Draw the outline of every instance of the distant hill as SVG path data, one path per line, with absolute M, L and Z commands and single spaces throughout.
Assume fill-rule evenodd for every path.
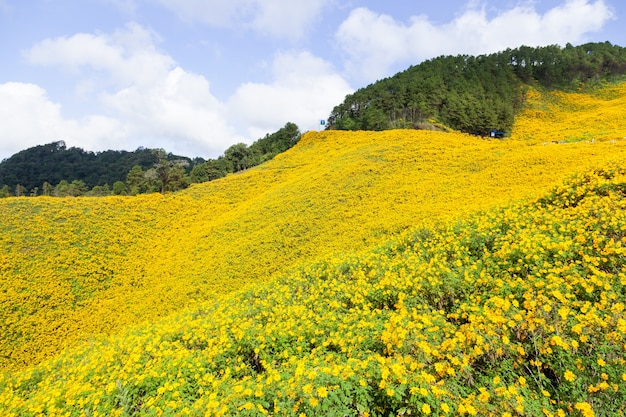
M 67 148 L 65 142 L 59 141 L 26 149 L 0 162 L 0 197 L 49 195 L 60 196 L 127 194 L 174 191 L 186 188 L 189 184 L 210 181 L 234 172 L 245 170 L 265 162 L 288 149 L 298 142 L 301 135 L 298 125 L 288 121 L 282 128 L 255 141 L 249 146 L 244 143 L 234 144 L 216 159 L 190 158 L 172 154 L 160 149 L 139 148 L 132 152 L 111 150 L 95 153 L 74 147 Z
M 557 45 L 534 48 L 523 46 L 489 55 L 473 56 L 464 55 L 439 57 L 412 67 L 391 77 L 379 81 L 346 96 L 344 102 L 335 107 L 328 118 L 327 128 L 342 130 L 384 130 L 392 128 L 436 128 L 442 124 L 453 129 L 486 136 L 493 129 L 508 133 L 513 125 L 514 117 L 523 109 L 526 87 L 531 86 L 568 91 L 574 91 L 582 86 L 622 77 L 626 72 L 626 48 L 606 43 L 590 43 L 575 47 L 570 44 L 563 48 Z
M 89 189 L 107 184 L 111 186 L 117 181 L 125 181 L 128 173 L 135 165 L 139 165 L 145 170 L 154 166 L 160 159 L 154 150 L 139 147 L 136 151 L 118 151 L 110 150 L 94 153 L 75 147 L 68 148 L 63 140 L 43 145 L 35 146 L 19 152 L 0 163 L 0 186 L 8 185 L 12 190 L 19 184 L 29 191 L 37 188 L 41 189 L 44 182 L 55 185 L 64 180 L 70 182 L 77 180 L 84 182 Z M 189 158 L 168 154 L 168 159 L 183 159 L 193 162 Z

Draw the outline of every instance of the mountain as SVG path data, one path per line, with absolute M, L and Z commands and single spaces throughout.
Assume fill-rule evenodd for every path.
M 555 45 L 535 48 L 524 46 L 489 55 L 473 56 L 444 56 L 425 61 L 393 76 L 379 81 L 348 95 L 343 102 L 334 108 L 328 118 L 327 128 L 343 130 L 383 130 L 393 128 L 411 128 L 436 129 L 443 125 L 456 130 L 486 136 L 493 130 L 509 133 L 513 125 L 515 116 L 524 109 L 524 101 L 529 86 L 556 90 L 575 91 L 580 88 L 621 77 L 626 73 L 626 48 L 606 43 L 590 43 L 574 47 L 570 44 L 563 48 Z
M 307 132 L 291 148 L 263 164 L 173 193 L 93 198 L 6 198 L 0 200 L 0 412 L 1 416 L 53 415 L 372 415 L 623 415 L 626 411 L 624 344 L 626 340 L 626 170 L 625 82 L 568 92 L 529 86 L 523 108 L 517 115 L 509 138 L 498 140 L 457 132 L 413 130 Z
M 19 152 L 4 160 L 0 164 L 0 185 L 8 185 L 11 190 L 19 184 L 29 191 L 37 188 L 41 190 L 45 181 L 53 186 L 64 180 L 70 182 L 77 180 L 84 182 L 88 189 L 107 184 L 111 186 L 118 181 L 125 181 L 128 173 L 135 165 L 141 166 L 144 170 L 151 168 L 160 160 L 154 150 L 140 148 L 132 152 L 111 150 L 94 153 L 75 147 L 68 148 L 63 140 L 47 144 L 36 146 Z M 192 160 L 188 158 L 169 154 L 168 159 L 184 159 L 191 164 Z
M 69 148 L 61 141 L 31 148 L 18 153 L 0 163 L 0 197 L 36 195 L 74 196 L 85 195 L 99 196 L 111 194 L 133 194 L 155 192 L 176 191 L 186 188 L 190 182 L 205 182 L 222 177 L 229 173 L 241 171 L 263 163 L 297 143 L 301 134 L 297 125 L 288 121 L 284 127 L 253 142 L 250 146 L 240 143 L 231 146 L 217 159 L 188 158 L 167 153 L 163 150 L 139 148 L 135 152 L 120 151 L 88 152 L 76 147 Z

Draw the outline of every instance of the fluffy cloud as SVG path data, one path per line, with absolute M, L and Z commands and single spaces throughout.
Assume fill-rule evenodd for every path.
M 282 38 L 300 38 L 318 17 L 323 9 L 332 0 L 311 0 L 303 1 L 281 0 L 157 0 L 164 6 L 178 14 L 181 18 L 191 21 L 197 21 L 217 27 L 252 29 L 261 33 Z
M 158 80 L 174 66 L 175 62 L 171 57 L 159 51 L 156 46 L 159 41 L 158 34 L 135 23 L 130 23 L 124 28 L 116 31 L 111 34 L 92 34 L 80 33 L 72 36 L 47 39 L 35 45 L 25 53 L 26 58 L 33 64 L 58 67 L 75 74 L 88 73 L 92 76 L 102 75 L 110 82 L 116 85 L 141 84 L 149 84 Z
M 295 52 L 291 53 L 280 53 L 275 56 L 272 66 L 273 82 L 268 84 L 254 83 L 243 84 L 229 101 L 229 109 L 232 120 L 238 120 L 242 126 L 247 126 L 247 131 L 251 138 L 259 138 L 276 130 L 277 126 L 281 127 L 288 121 L 296 123 L 302 131 L 318 129 L 320 120 L 326 118 L 333 106 L 343 101 L 345 95 L 353 91 L 345 80 L 336 73 L 328 62 L 307 52 Z
M 72 36 L 43 40 L 24 54 L 31 63 L 62 68 L 77 76 L 75 91 L 84 100 L 90 100 L 103 112 L 110 115 L 115 119 L 120 130 L 117 135 L 125 137 L 124 149 L 141 146 L 162 147 L 172 152 L 195 156 L 215 156 L 239 137 L 226 124 L 223 107 L 211 93 L 209 83 L 204 77 L 184 70 L 168 55 L 158 50 L 157 45 L 159 38 L 155 33 L 135 24 L 129 24 L 126 28 L 107 34 L 77 34 Z M 111 148 L 111 140 L 96 143 L 88 138 L 82 137 L 84 148 L 99 150 Z
M 391 66 L 413 64 L 439 55 L 456 54 L 484 54 L 522 45 L 535 46 L 553 44 L 578 43 L 584 40 L 586 34 L 598 30 L 613 17 L 613 13 L 603 0 L 569 0 L 542 15 L 537 12 L 531 1 L 489 17 L 485 7 L 477 8 L 471 5 L 455 19 L 442 25 L 436 25 L 426 16 L 413 16 L 408 25 L 397 21 L 389 16 L 375 13 L 365 8 L 354 9 L 337 30 L 335 37 L 346 58 L 346 71 L 368 82 L 389 75 Z
M 128 136 L 146 143 L 155 143 L 169 151 L 186 155 L 218 155 L 229 145 L 241 139 L 227 123 L 224 106 L 211 94 L 208 81 L 203 77 L 186 71 L 179 67 L 175 67 L 166 73 L 156 82 L 147 86 L 136 84 L 111 94 L 103 95 L 103 101 L 109 109 L 113 109 L 119 118 L 128 121 Z
M 115 119 L 103 116 L 92 116 L 79 120 L 65 119 L 62 114 L 62 107 L 57 103 L 52 102 L 42 88 L 34 84 L 11 82 L 0 85 L 0 119 L 2 123 L 0 127 L 0 155 L 9 156 L 18 151 L 29 147 L 64 139 L 69 146 L 86 146 L 84 141 L 79 142 L 79 138 L 88 138 L 90 143 L 86 143 L 88 148 L 101 141 L 121 145 L 123 140 L 122 127 Z
M 125 28 L 109 34 L 76 34 L 72 36 L 44 40 L 23 53 L 31 64 L 59 68 L 69 74 L 74 84 L 75 100 L 91 114 L 81 119 L 63 114 L 61 106 L 51 101 L 44 89 L 34 84 L 11 83 L 3 85 L 0 91 L 0 117 L 11 122 L 2 126 L 0 132 L 0 154 L 7 156 L 26 147 L 62 139 L 70 146 L 77 146 L 94 151 L 109 149 L 135 149 L 140 146 L 159 147 L 175 153 L 191 156 L 216 157 L 232 144 L 239 142 L 249 143 L 280 128 L 288 121 L 296 123 L 303 130 L 319 128 L 319 121 L 352 90 L 345 80 L 339 76 L 328 62 L 307 52 L 277 53 L 271 65 L 271 82 L 242 84 L 228 101 L 220 101 L 211 92 L 209 81 L 204 76 L 185 70 L 157 47 L 159 39 L 156 34 L 136 24 L 130 24 Z

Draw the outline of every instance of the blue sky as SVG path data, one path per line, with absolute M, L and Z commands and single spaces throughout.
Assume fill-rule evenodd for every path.
M 282 127 L 288 121 L 296 123 L 302 131 L 320 129 L 320 121 L 352 91 L 437 55 L 482 54 L 516 47 L 606 41 L 626 47 L 626 4 L 620 0 L 485 1 L 471 0 L 408 1 L 404 0 L 305 0 L 0 0 L 0 160 L 29 147 L 63 139 L 68 146 L 77 146 L 90 151 L 133 150 L 138 147 L 159 148 L 189 157 L 218 157 L 233 143 L 249 143 Z

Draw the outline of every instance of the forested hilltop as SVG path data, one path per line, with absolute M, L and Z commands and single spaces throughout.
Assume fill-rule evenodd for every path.
M 391 77 L 379 81 L 346 96 L 344 102 L 335 107 L 328 118 L 327 129 L 350 130 L 384 130 L 394 128 L 411 128 L 434 129 L 442 124 L 453 129 L 485 136 L 495 129 L 500 132 L 509 132 L 513 124 L 515 115 L 522 110 L 527 86 L 573 91 L 590 84 L 594 85 L 602 81 L 620 79 L 626 72 L 626 52 L 625 48 L 606 42 L 573 46 L 569 43 L 563 48 L 557 45 L 535 48 L 524 46 L 488 55 L 473 56 L 463 55 L 438 57 L 409 68 Z
M 300 138 L 298 125 L 288 122 L 283 128 L 256 141 L 250 146 L 240 143 L 231 146 L 217 159 L 190 158 L 169 153 L 162 149 L 139 148 L 133 152 L 111 150 L 94 153 L 75 147 L 68 148 L 63 140 L 37 146 L 21 151 L 0 163 L 0 197 L 19 196 L 77 196 L 132 195 L 156 192 L 176 191 L 187 188 L 191 183 L 205 182 L 258 165 L 293 146 Z

